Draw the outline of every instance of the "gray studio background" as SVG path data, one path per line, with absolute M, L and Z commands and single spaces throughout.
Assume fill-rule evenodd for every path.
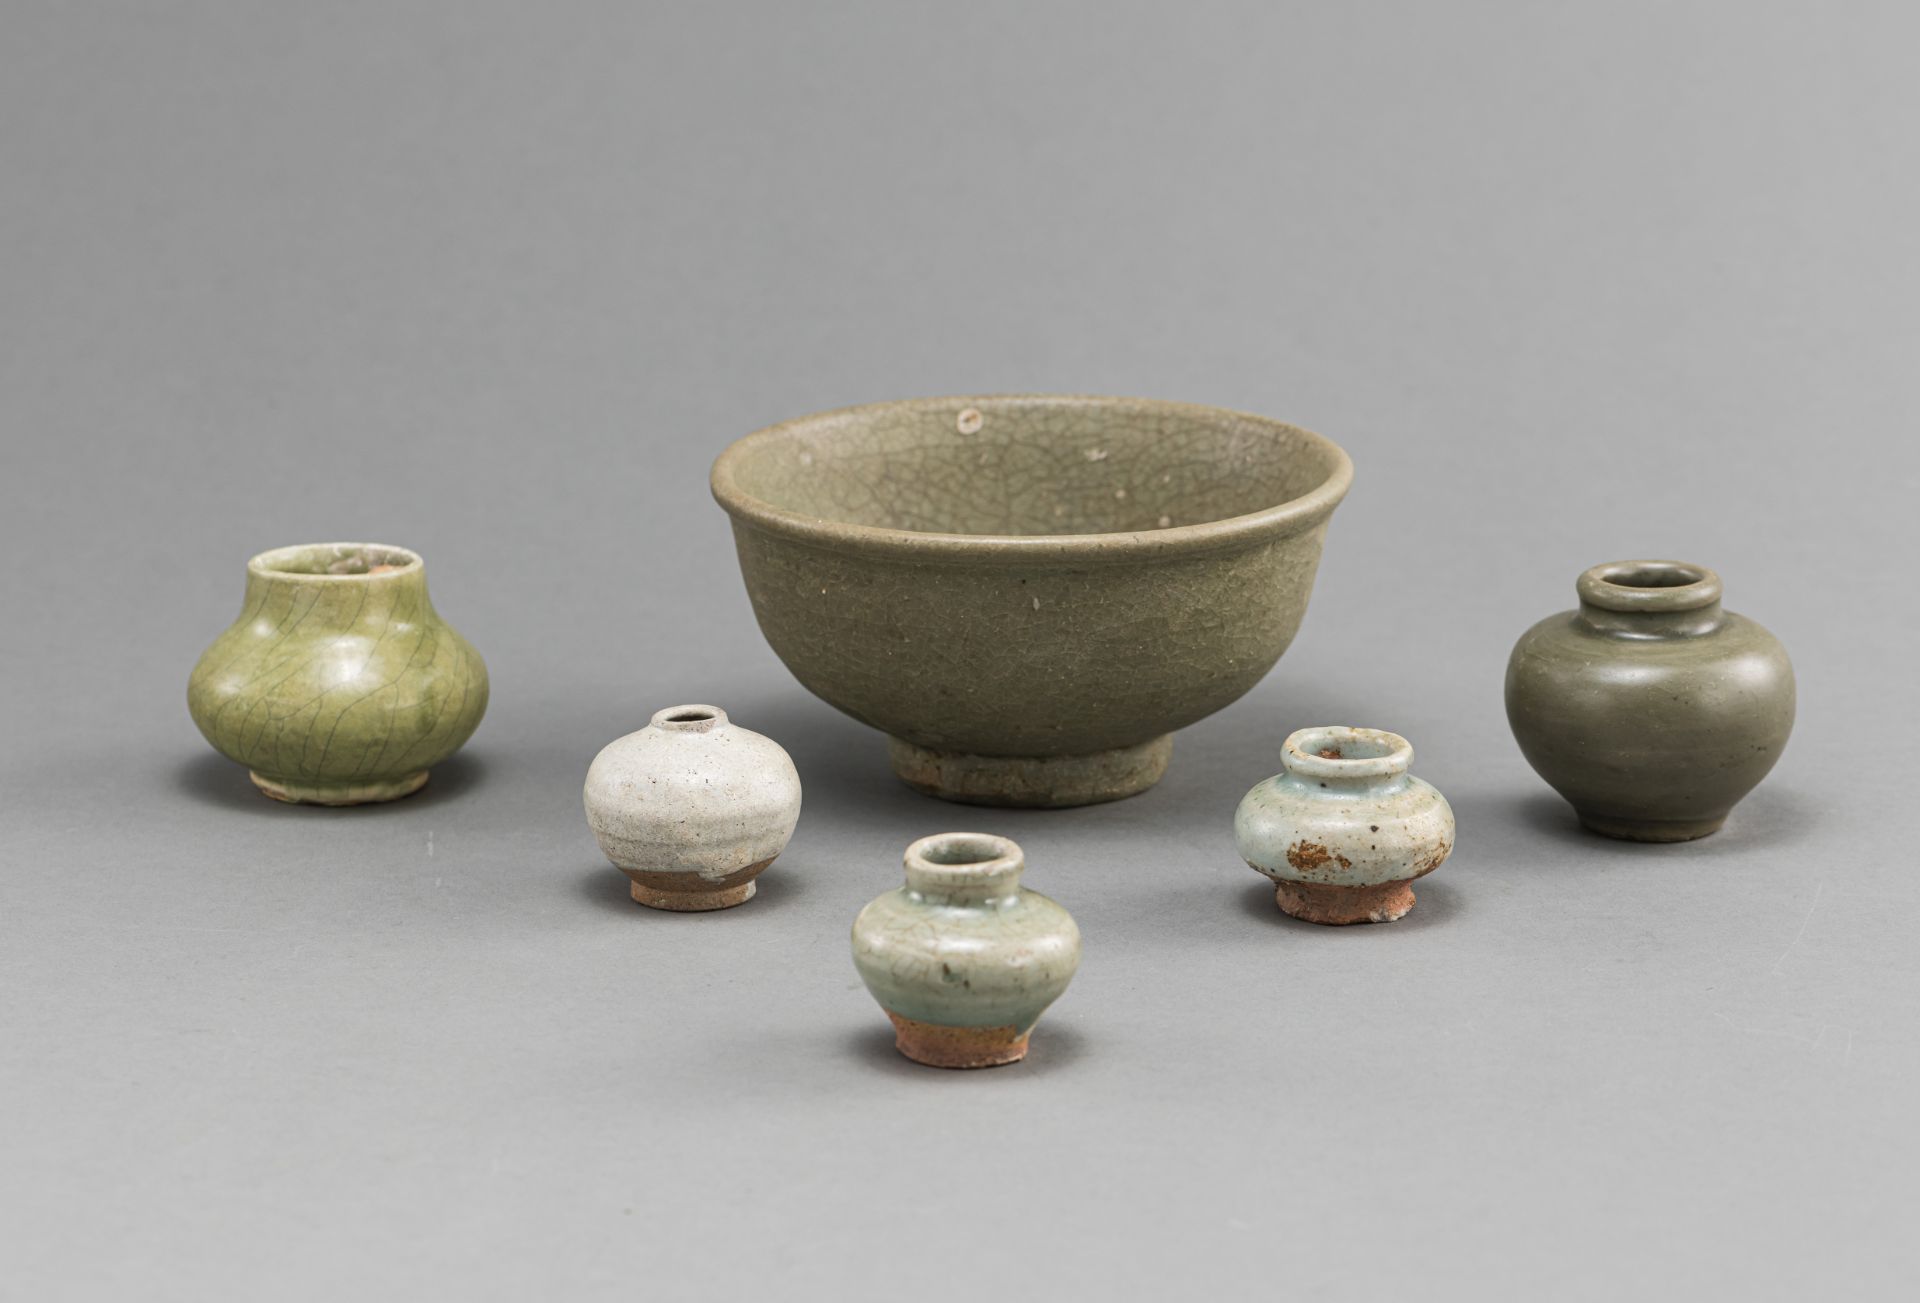
M 1912 12 L 1894 5 L 66 5 L 13 2 L 0 43 L 0 738 L 0 1295 L 9 1298 L 1255 1297 L 1910 1298 L 1920 1053 L 1913 826 L 1916 200 Z M 705 471 L 727 441 L 779 418 L 876 398 L 1000 390 L 1119 392 L 1216 403 L 1292 419 L 1341 441 L 1358 465 L 1300 640 L 1252 696 L 1180 737 L 1169 778 L 1135 801 L 1061 813 L 971 811 L 915 796 L 890 779 L 881 740 L 798 689 L 756 631 Z M 1584 838 L 1511 744 L 1500 701 L 1506 651 L 1596 561 L 1647 555 L 1703 561 L 1797 659 L 1802 716 L 1783 764 L 1718 837 L 1680 848 Z M 494 704 L 474 742 L 415 800 L 349 812 L 274 807 L 200 741 L 183 707 L 188 668 L 239 607 L 245 558 L 267 546 L 344 537 L 422 550 L 438 606 L 488 657 Z M 846 927 L 916 835 L 969 825 L 1010 834 L 1086 933 L 1086 963 L 1020 1068 L 947 1075 L 901 1061 L 846 955 Z M 790 748 L 807 786 L 800 831 L 749 907 L 709 918 L 638 911 L 584 828 L 578 788 L 597 747 L 678 701 L 713 701 Z M 1341 931 L 1288 923 L 1232 849 L 1230 811 L 1298 725 L 1392 727 L 1459 813 L 1459 849 L 1400 925 Z

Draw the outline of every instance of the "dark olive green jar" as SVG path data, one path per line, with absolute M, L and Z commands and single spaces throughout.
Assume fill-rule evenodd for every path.
M 1611 837 L 1654 842 L 1686 841 L 1718 831 L 1732 809 L 1772 768 L 1788 740 L 1795 713 L 1795 679 L 1785 650 L 1764 626 L 1721 607 L 1721 579 L 1705 567 L 1670 561 L 1623 561 L 1588 569 L 1577 581 L 1579 608 L 1544 619 L 1520 638 L 1509 661 L 1504 694 L 1511 727 L 1527 760 L 1575 809 L 1586 828 Z

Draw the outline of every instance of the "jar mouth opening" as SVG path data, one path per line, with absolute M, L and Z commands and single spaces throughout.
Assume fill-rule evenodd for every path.
M 682 732 L 706 732 L 725 724 L 729 721 L 725 711 L 715 706 L 697 703 L 674 706 L 657 711 L 650 720 L 653 727 Z
M 1289 770 L 1302 776 L 1323 779 L 1348 779 L 1391 776 L 1408 772 L 1414 751 L 1405 737 L 1384 730 L 1344 726 L 1317 726 L 1296 731 L 1285 740 L 1283 760 Z
M 407 548 L 377 543 L 343 542 L 286 546 L 260 553 L 249 561 L 249 570 L 257 574 L 279 578 L 350 580 L 376 578 L 419 571 L 424 564 L 421 556 Z
M 1721 581 L 1715 572 L 1703 566 L 1671 560 L 1631 560 L 1606 563 L 1587 570 L 1579 578 L 1575 587 L 1582 603 L 1614 612 L 1676 612 L 1696 610 L 1714 605 L 1721 600 Z
M 987 888 L 1016 881 L 1025 864 L 1022 850 L 1012 839 L 984 833 L 950 832 L 923 837 L 908 846 L 904 859 L 908 886 L 920 890 L 947 891 Z

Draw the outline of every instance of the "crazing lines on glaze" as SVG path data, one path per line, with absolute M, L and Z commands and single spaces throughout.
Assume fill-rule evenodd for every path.
M 1148 788 L 1165 772 L 1173 732 L 1237 700 L 1272 667 L 1291 641 L 1308 602 L 1327 522 L 1351 480 L 1351 463 L 1333 443 L 1291 425 L 1216 409 L 1141 400 L 1015 396 L 876 404 L 793 421 L 746 437 L 715 461 L 713 493 L 733 518 L 736 547 L 757 620 L 776 653 L 813 693 L 892 736 L 889 755 L 900 778 L 926 793 L 979 805 L 1073 805 L 1120 798 Z
M 488 677 L 480 655 L 436 613 L 428 596 L 423 562 L 405 549 L 373 544 L 322 544 L 280 549 L 252 558 L 241 615 L 206 651 L 189 680 L 188 708 L 203 734 L 219 752 L 248 767 L 256 785 L 279 800 L 352 805 L 404 796 L 426 782 L 429 769 L 457 750 L 475 731 L 487 707 Z

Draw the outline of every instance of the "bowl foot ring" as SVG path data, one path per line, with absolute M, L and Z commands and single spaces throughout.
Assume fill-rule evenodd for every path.
M 1118 800 L 1146 791 L 1163 777 L 1172 753 L 1172 736 L 1167 734 L 1138 745 L 1079 755 L 1047 756 L 988 756 L 932 750 L 896 737 L 888 737 L 891 768 L 901 780 L 921 793 L 957 803 L 1002 807 L 1072 807 Z
M 1577 811 L 1581 823 L 1587 830 L 1608 838 L 1648 843 L 1673 843 L 1695 840 L 1716 833 L 1726 822 L 1727 814 L 1702 819 L 1682 820 L 1653 820 L 1623 819 Z

